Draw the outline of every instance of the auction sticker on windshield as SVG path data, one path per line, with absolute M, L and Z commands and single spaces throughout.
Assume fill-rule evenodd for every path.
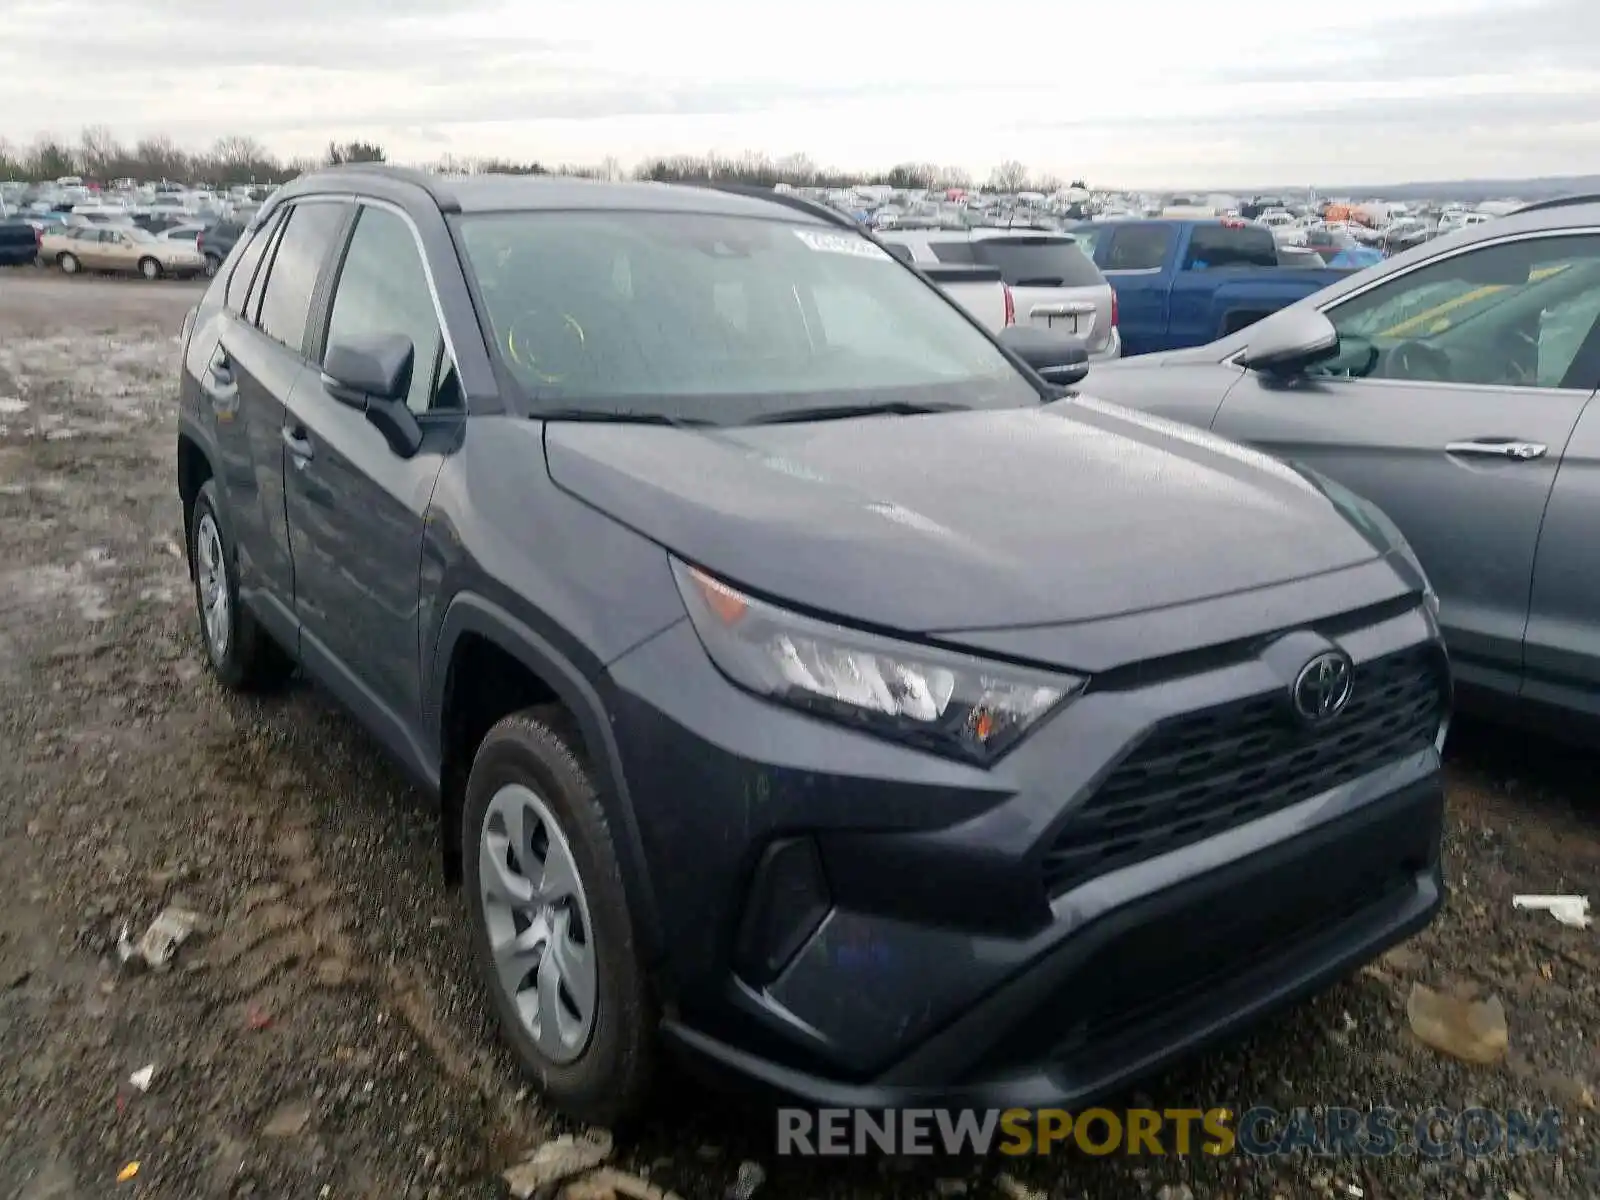
M 845 254 L 860 257 L 892 261 L 891 256 L 879 246 L 860 237 L 799 229 L 794 229 L 794 234 L 813 251 Z

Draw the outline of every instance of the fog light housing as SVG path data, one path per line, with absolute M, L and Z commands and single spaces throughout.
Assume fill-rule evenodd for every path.
M 762 986 L 777 978 L 823 922 L 832 905 L 818 849 L 810 838 L 785 838 L 769 845 L 758 862 L 737 936 L 735 956 L 738 973 L 753 985 Z

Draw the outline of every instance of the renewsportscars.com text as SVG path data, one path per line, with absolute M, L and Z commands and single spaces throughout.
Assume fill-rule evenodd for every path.
M 1213 1108 L 1042 1110 L 860 1109 L 779 1109 L 775 1150 L 780 1156 L 947 1155 L 1044 1155 L 1071 1150 L 1092 1155 L 1223 1155 L 1278 1156 L 1298 1153 L 1342 1157 L 1481 1157 L 1558 1150 L 1562 1126 L 1560 1112 L 1550 1109 L 1535 1113 L 1512 1110 L 1425 1108 L 1411 1113 L 1384 1107 L 1362 1109 L 1334 1106 L 1280 1110 L 1259 1105 L 1244 1110 L 1221 1105 Z

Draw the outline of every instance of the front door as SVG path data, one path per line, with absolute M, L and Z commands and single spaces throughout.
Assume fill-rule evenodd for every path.
M 285 426 L 290 465 L 287 472 L 288 523 L 296 577 L 295 599 L 304 661 L 371 717 L 376 730 L 402 754 L 414 754 L 421 709 L 419 601 L 424 519 L 443 458 L 459 433 L 460 392 L 444 346 L 431 289 L 416 239 L 405 217 L 381 206 L 362 206 L 335 287 L 317 354 L 349 338 L 372 334 L 403 334 L 413 342 L 414 356 L 408 405 L 425 431 L 421 451 L 402 458 L 361 412 L 330 397 L 315 369 L 294 396 Z
M 1439 594 L 1445 637 L 1461 679 L 1513 694 L 1520 688 L 1536 547 L 1562 456 L 1594 384 L 1574 377 L 1581 345 L 1600 307 L 1600 234 L 1531 235 L 1456 251 L 1336 301 L 1326 311 L 1340 334 L 1340 356 L 1305 376 L 1285 381 L 1246 371 L 1228 392 L 1213 425 L 1217 432 L 1318 470 L 1383 508 L 1411 543 Z

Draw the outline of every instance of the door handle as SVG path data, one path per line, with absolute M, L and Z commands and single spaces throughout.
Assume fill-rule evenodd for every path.
M 284 426 L 281 431 L 281 436 L 285 445 L 297 459 L 297 465 L 303 465 L 304 461 L 309 460 L 314 457 L 314 448 L 303 428 Z
M 1516 461 L 1528 461 L 1544 457 L 1549 450 L 1545 444 L 1527 441 L 1507 440 L 1471 440 L 1451 442 L 1446 445 L 1445 450 L 1447 454 L 1455 455 L 1504 458 Z
M 234 381 L 231 365 L 231 359 L 225 349 L 219 347 L 213 356 L 208 366 L 208 371 L 212 379 L 218 384 L 224 386 L 231 386 Z

